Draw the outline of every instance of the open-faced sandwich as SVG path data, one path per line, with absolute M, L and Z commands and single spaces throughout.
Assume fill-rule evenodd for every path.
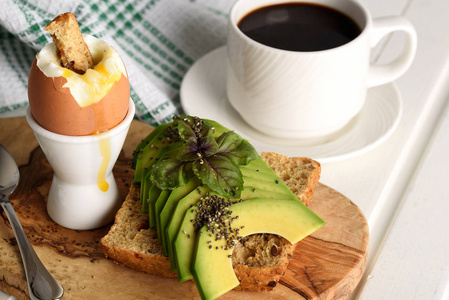
M 101 241 L 101 246 L 106 256 L 117 263 L 141 271 L 165 277 L 177 277 L 180 282 L 193 279 L 203 299 L 213 299 L 233 289 L 256 291 L 272 290 L 286 270 L 297 242 L 309 235 L 324 225 L 324 221 L 307 207 L 312 198 L 314 189 L 320 177 L 320 163 L 308 158 L 290 158 L 273 153 L 258 154 L 251 144 L 232 131 L 213 121 L 189 116 L 177 116 L 171 122 L 157 127 L 138 145 L 133 157 L 132 166 L 135 170 L 134 181 L 109 233 Z

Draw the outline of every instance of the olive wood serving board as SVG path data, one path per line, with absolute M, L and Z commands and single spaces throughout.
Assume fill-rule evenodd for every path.
M 11 197 L 11 201 L 28 236 L 38 255 L 49 270 L 63 287 L 65 292 L 62 299 L 200 299 L 193 281 L 178 283 L 176 279 L 161 278 L 132 270 L 114 263 L 105 258 L 99 248 L 99 240 L 107 233 L 109 226 L 89 231 L 77 231 L 64 228 L 51 221 L 46 211 L 46 200 L 53 174 L 52 170 L 26 121 L 22 116 L 18 118 L 0 119 L 0 141 L 12 154 L 20 168 L 20 184 Z M 231 291 L 219 299 L 346 299 L 356 287 L 364 271 L 367 257 L 369 231 L 367 222 L 363 214 L 357 206 L 347 198 L 335 190 L 319 183 L 310 206 L 327 224 L 313 234 L 300 242 L 284 276 L 273 291 L 257 293 L 251 292 Z M 29 299 L 25 276 L 18 247 L 9 223 L 4 212 L 0 209 L 0 289 L 20 299 Z M 129 166 L 131 155 L 138 142 L 151 131 L 151 127 L 137 121 L 133 121 L 122 152 L 114 169 L 114 174 L 123 200 L 132 181 L 133 172 Z

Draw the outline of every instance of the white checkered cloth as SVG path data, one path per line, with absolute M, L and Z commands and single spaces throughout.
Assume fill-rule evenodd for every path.
M 183 77 L 194 61 L 213 49 L 225 44 L 227 15 L 234 0 L 48 0 L 0 0 L 0 113 L 21 108 L 27 105 L 27 84 L 29 70 L 34 56 L 43 46 L 51 41 L 51 36 L 43 29 L 55 16 L 69 11 L 75 14 L 82 32 L 91 34 L 106 41 L 114 47 L 122 57 L 128 70 L 131 89 L 131 97 L 136 105 L 136 118 L 154 126 L 169 121 L 173 115 L 183 113 L 180 106 L 179 91 Z

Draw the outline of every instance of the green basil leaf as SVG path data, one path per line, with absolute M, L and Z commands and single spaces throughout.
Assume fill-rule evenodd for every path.
M 245 140 L 239 135 L 231 131 L 223 133 L 220 137 L 217 138 L 218 149 L 216 153 L 227 156 L 230 159 L 237 165 L 247 165 L 251 161 L 257 159 L 259 156 L 257 152 L 253 146 L 249 142 Z
M 190 167 L 191 163 L 168 158 L 164 160 L 159 161 L 153 168 L 151 172 L 150 179 L 152 183 L 162 190 L 171 189 L 184 185 L 194 176 L 192 172 Z
M 243 178 L 239 166 L 226 156 L 224 155 L 216 154 L 193 162 L 192 168 L 194 173 L 202 182 L 204 184 L 208 186 L 214 191 L 224 196 L 233 197 L 239 197 L 243 188 Z

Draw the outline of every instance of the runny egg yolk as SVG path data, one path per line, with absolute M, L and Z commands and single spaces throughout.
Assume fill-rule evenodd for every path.
M 116 81 L 120 80 L 122 73 L 115 62 L 112 50 L 110 50 L 104 53 L 104 59 L 96 65 L 93 69 L 89 69 L 83 74 L 79 74 L 71 70 L 64 68 L 63 71 L 62 76 L 67 79 L 67 83 L 63 86 L 70 88 L 72 94 L 82 108 L 100 101 L 110 90 Z

